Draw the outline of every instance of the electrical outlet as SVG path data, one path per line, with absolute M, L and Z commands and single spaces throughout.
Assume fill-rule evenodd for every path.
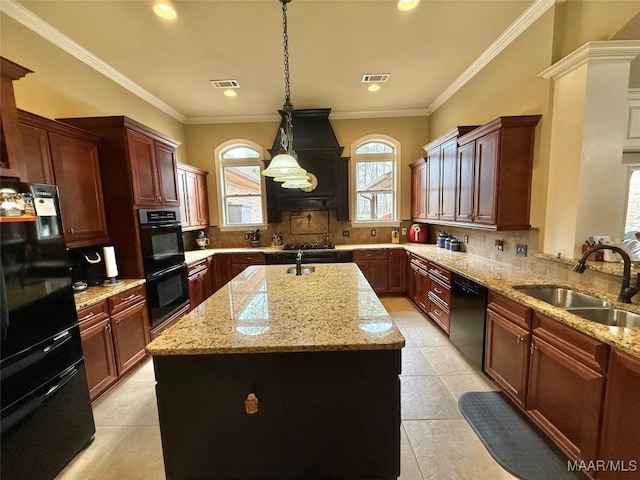
M 517 243 L 516 246 L 516 252 L 515 250 L 516 255 L 527 256 L 527 244 L 521 243 Z
M 402 231 L 401 232 L 403 236 L 406 236 L 407 234 L 407 228 L 402 228 Z
M 350 230 L 343 230 L 342 233 L 343 237 L 349 237 L 350 232 L 348 231 Z
M 371 236 L 376 236 L 376 229 L 371 229 Z
M 495 242 L 495 246 L 498 251 L 503 252 L 504 250 L 504 241 L 502 240 L 497 240 L 496 238 Z
M 469 242 L 469 237 L 468 235 L 464 235 L 463 240 L 465 244 Z

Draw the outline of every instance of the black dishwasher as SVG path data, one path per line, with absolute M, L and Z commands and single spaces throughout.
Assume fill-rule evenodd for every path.
M 483 366 L 485 333 L 485 321 L 487 302 L 487 288 L 482 286 L 467 278 L 453 273 L 452 278 L 450 309 L 450 330 L 449 334 L 450 340 L 472 363 L 482 370 Z

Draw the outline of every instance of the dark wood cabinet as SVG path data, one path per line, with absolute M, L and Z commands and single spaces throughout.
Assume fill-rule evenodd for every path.
M 451 283 L 451 272 L 432 262 L 428 262 L 428 278 L 427 311 L 429 315 L 447 334 L 449 333 L 450 315 Z
M 213 256 L 214 270 L 214 275 L 215 279 L 214 286 L 214 291 L 217 291 L 227 283 L 233 278 L 232 273 L 232 254 L 217 254 Z
M 374 291 L 377 293 L 386 293 L 387 289 L 388 249 L 365 249 L 353 251 L 353 260 L 358 266 Z
M 13 82 L 23 77 L 32 71 L 0 56 L 0 96 L 1 100 L 0 107 L 0 175 L 19 179 L 25 182 L 26 170 L 23 160 L 24 155 L 21 137 L 18 124 Z
M 420 309 L 426 313 L 428 312 L 428 297 L 429 287 L 428 262 L 420 257 L 410 253 L 408 253 L 409 257 L 408 279 L 408 294 L 410 298 Z
M 638 465 L 640 448 L 638 441 L 640 437 L 640 365 L 640 358 L 633 356 L 611 347 L 607 375 L 606 389 L 602 421 L 601 443 L 598 458 L 615 462 L 622 462 L 621 467 L 628 470 L 623 472 L 617 471 L 602 471 L 597 473 L 597 480 L 625 479 L 634 480 L 640 479 L 640 469 Z
M 183 230 L 191 230 L 205 228 L 209 227 L 209 219 L 208 200 L 206 178 L 209 172 L 184 164 L 178 163 L 177 172 L 178 183 L 180 202 L 181 219 Z
M 529 216 L 535 128 L 541 115 L 501 117 L 458 138 L 457 163 L 456 221 L 471 224 L 479 227 L 500 230 L 525 230 L 529 228 Z
M 427 216 L 426 205 L 427 207 L 427 201 L 426 197 L 427 193 L 427 165 L 425 158 L 421 158 L 410 165 L 411 171 L 411 202 L 412 220 L 417 221 L 426 220 Z
M 118 264 L 121 276 L 125 278 L 143 278 L 145 274 L 142 259 L 142 251 L 139 232 L 138 207 L 179 207 L 179 201 L 176 168 L 176 159 L 175 150 L 179 143 L 164 135 L 125 116 L 107 117 L 63 118 L 57 120 L 90 132 L 101 138 L 98 148 L 107 224 L 111 243 L 113 243 L 118 254 Z
M 549 436 L 573 459 L 587 461 L 596 460 L 599 442 L 600 422 L 604 398 L 605 378 L 609 349 L 607 345 L 536 312 L 534 316 L 531 349 L 531 359 L 526 409 L 528 413 Z
M 405 293 L 405 282 L 407 261 L 404 249 L 400 248 L 388 248 L 387 271 L 387 293 Z
M 109 242 L 98 155 L 99 138 L 90 133 L 19 109 L 18 116 L 20 133 L 25 154 L 23 161 L 25 174 L 22 180 L 30 182 L 54 183 L 58 186 L 62 221 L 66 243 L 69 248 L 74 248 L 99 244 Z
M 248 266 L 253 265 L 265 265 L 265 257 L 264 253 L 260 252 L 254 253 L 241 253 L 231 254 L 231 277 L 227 281 L 227 282 L 245 270 Z
M 201 260 L 201 261 L 189 266 L 188 274 L 190 309 L 193 310 L 213 293 L 212 291 L 210 278 L 211 278 L 208 261 L 205 259 Z
M 531 322 L 532 313 L 530 309 L 493 292 L 489 292 L 486 326 L 485 371 L 519 406 L 524 408 L 526 403 L 530 356 Z
M 143 284 L 113 295 L 107 299 L 85 308 L 78 310 L 78 319 L 87 374 L 90 397 L 92 401 L 99 397 L 142 361 L 146 356 L 145 348 L 150 339 L 145 289 Z

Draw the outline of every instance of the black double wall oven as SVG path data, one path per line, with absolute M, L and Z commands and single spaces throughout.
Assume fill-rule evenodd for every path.
M 187 266 L 185 260 L 183 240 L 179 213 L 179 209 L 141 209 L 138 211 L 143 262 L 145 274 L 149 315 L 152 328 L 158 325 L 188 305 L 189 301 Z

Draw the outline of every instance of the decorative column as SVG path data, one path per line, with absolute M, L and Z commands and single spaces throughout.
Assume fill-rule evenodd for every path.
M 544 252 L 577 259 L 581 253 L 581 246 L 589 235 L 609 235 L 613 241 L 623 236 L 626 189 L 626 168 L 621 164 L 626 127 L 626 104 L 631 61 L 640 53 L 640 41 L 626 41 L 600 41 L 587 43 L 544 71 L 539 76 L 553 79 L 553 101 L 546 217 L 544 233 Z

